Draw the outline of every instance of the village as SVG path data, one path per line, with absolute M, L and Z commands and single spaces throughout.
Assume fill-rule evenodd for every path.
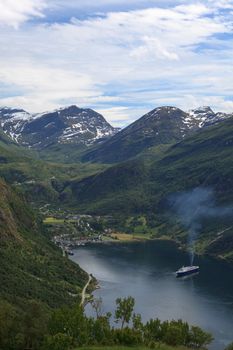
M 62 211 L 52 211 L 45 213 L 50 216 L 44 216 L 43 222 L 45 225 L 52 241 L 55 245 L 62 249 L 63 255 L 73 255 L 73 250 L 91 243 L 99 243 L 104 241 L 113 240 L 112 236 L 113 230 L 110 226 L 114 223 L 112 217 L 107 217 L 73 214 Z

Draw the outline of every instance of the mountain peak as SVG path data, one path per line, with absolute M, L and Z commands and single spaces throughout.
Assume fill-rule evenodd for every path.
M 230 117 L 230 115 L 214 113 L 210 107 L 206 106 L 198 108 L 189 112 L 184 112 L 179 108 L 172 106 L 161 106 L 163 107 L 158 107 L 147 113 L 111 138 L 106 142 L 102 144 L 97 148 L 86 153 L 83 158 L 86 161 L 100 161 L 106 163 L 111 163 L 124 161 L 134 157 L 146 150 L 159 145 L 167 145 L 181 141 L 187 136 L 199 130 L 204 127 L 220 122 L 224 119 Z
M 210 106 L 201 106 L 197 108 L 191 110 L 190 112 L 197 113 L 202 114 L 200 113 L 204 114 L 205 113 L 214 114 L 214 113 Z
M 195 123 L 195 120 L 198 124 L 198 128 L 200 128 L 214 124 L 215 124 L 231 116 L 230 114 L 220 113 L 216 113 L 208 106 L 203 106 L 195 109 L 191 110 L 188 112 L 189 118 L 191 118 Z
M 15 141 L 24 145 L 38 149 L 42 149 L 52 144 L 61 143 L 71 143 L 88 146 L 98 141 L 98 142 L 115 134 L 118 130 L 110 125 L 101 114 L 98 113 L 91 109 L 82 109 L 75 105 L 65 107 L 49 112 L 34 114 L 30 114 L 23 110 L 18 109 L 4 108 L 0 109 L 0 124 L 3 129 L 3 131 Z
M 160 106 L 162 107 L 157 107 L 148 113 L 159 112 L 168 112 L 180 110 L 178 107 L 172 106 Z
M 148 119 L 148 121 L 154 118 L 156 119 L 160 119 L 160 118 L 164 119 L 171 118 L 175 118 L 181 116 L 184 112 L 178 108 L 173 106 L 161 106 L 163 107 L 158 107 L 152 110 L 143 116 L 140 120 L 144 120 Z
M 59 111 L 57 112 L 62 111 L 69 111 L 71 113 L 75 113 L 80 111 L 81 110 L 83 109 L 81 108 L 76 105 L 69 105 L 71 106 L 60 107 L 60 108 L 55 111 Z

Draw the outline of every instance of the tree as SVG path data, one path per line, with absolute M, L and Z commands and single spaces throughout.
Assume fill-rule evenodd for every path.
M 18 333 L 19 329 L 19 321 L 15 308 L 8 303 L 3 301 L 0 301 L 0 349 L 6 350 L 13 349 L 17 349 L 16 338 L 20 338 Z
M 74 306 L 76 307 L 70 308 L 65 307 L 61 309 L 55 310 L 50 319 L 49 326 L 50 335 L 54 336 L 58 334 L 63 334 L 68 336 L 72 339 L 74 346 L 81 346 L 87 344 L 90 337 L 89 324 L 92 321 L 86 317 L 84 313 L 83 307 L 79 305 Z
M 161 321 L 158 319 L 149 319 L 151 320 L 147 322 L 144 327 L 144 336 L 145 342 L 146 344 L 152 342 L 161 341 L 162 336 L 161 325 Z
M 211 334 L 203 331 L 200 327 L 194 326 L 192 326 L 190 332 L 190 345 L 197 348 L 204 348 L 213 341 L 213 338 Z
M 182 339 L 183 341 L 182 334 L 182 329 L 177 325 L 173 324 L 169 324 L 169 326 L 166 333 L 165 337 L 163 339 L 164 342 L 169 345 L 175 346 L 182 345 Z
M 23 326 L 24 348 L 27 349 L 33 349 L 35 350 L 40 348 L 42 342 L 45 335 L 47 331 L 47 324 L 48 322 L 47 313 L 44 307 L 39 302 L 35 301 L 31 301 L 25 306 L 26 312 L 23 321 Z
M 51 335 L 46 337 L 44 344 L 42 348 L 44 350 L 67 350 L 71 348 L 72 344 L 72 338 L 65 334 L 59 333 L 58 334 L 51 336 Z
M 125 324 L 125 323 L 129 323 L 131 319 L 135 303 L 135 299 L 134 298 L 129 296 L 130 297 L 124 298 L 117 298 L 116 301 L 117 308 L 115 312 L 115 319 L 117 323 L 120 322 L 121 322 L 121 328 L 122 330 Z
M 233 341 L 232 343 L 228 345 L 225 349 L 226 350 L 233 350 Z
M 135 314 L 134 312 L 132 319 L 133 325 L 133 329 L 137 331 L 142 331 L 143 329 L 143 327 L 142 318 L 140 314 Z
M 169 322 L 166 332 L 165 336 L 163 339 L 164 342 L 170 345 L 176 346 L 177 345 L 188 345 L 190 341 L 190 334 L 189 325 L 181 320 L 177 321 L 173 320 Z
M 112 336 L 112 332 L 109 320 L 109 315 L 107 314 L 108 315 L 101 316 L 96 319 L 92 319 L 92 323 L 91 321 L 90 324 L 89 328 L 91 336 L 90 340 L 91 344 L 106 345 L 111 345 L 113 342 Z

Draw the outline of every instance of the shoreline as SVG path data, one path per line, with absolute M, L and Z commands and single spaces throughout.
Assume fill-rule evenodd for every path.
M 117 244 L 128 243 L 126 244 L 135 243 L 154 241 L 157 241 L 170 242 L 174 244 L 180 250 L 187 253 L 189 252 L 186 246 L 179 241 L 175 239 L 168 236 L 154 237 L 148 237 L 148 235 L 144 237 L 143 233 L 138 235 L 133 234 L 123 233 L 114 233 L 111 235 L 115 237 L 113 237 L 102 241 L 97 242 L 93 242 L 90 244 L 113 244 Z M 197 252 L 195 252 L 195 255 L 199 257 L 205 257 L 213 259 L 220 262 L 224 262 L 225 263 L 233 268 L 233 261 L 222 256 L 216 256 L 205 253 Z M 118 238 L 113 238 L 116 237 Z
M 90 243 L 90 245 L 101 244 L 105 245 L 112 244 L 120 244 L 124 243 L 129 244 L 136 243 L 140 243 L 152 241 L 170 242 L 171 243 L 178 249 L 184 252 L 188 253 L 188 250 L 180 242 L 176 240 L 166 236 L 161 236 L 163 237 L 158 237 L 142 239 L 143 238 L 137 239 L 133 238 L 133 239 L 124 240 L 116 239 L 111 239 L 103 241 L 95 242 Z M 82 291 L 82 298 L 80 304 L 81 305 L 85 306 L 92 301 L 94 297 L 93 293 L 97 290 L 101 288 L 98 280 L 92 273 L 88 273 L 84 270 L 88 275 L 89 277 L 87 284 L 84 287 Z M 228 266 L 229 267 L 233 269 L 233 262 L 228 260 L 223 257 L 214 256 L 206 254 L 195 253 L 198 257 L 209 258 L 221 263 L 227 264 Z M 88 289 L 89 286 L 89 294 L 86 294 L 86 290 Z M 78 251 L 79 248 L 74 249 Z M 77 261 L 75 263 L 79 265 Z M 84 296 L 83 298 L 83 294 L 84 292 Z M 126 234 L 129 235 L 131 234 Z

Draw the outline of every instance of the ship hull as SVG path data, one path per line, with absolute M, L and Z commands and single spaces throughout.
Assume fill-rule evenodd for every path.
M 198 271 L 199 273 L 199 267 L 195 267 L 195 268 L 184 271 L 177 271 L 176 273 L 176 277 L 181 277 L 189 275 L 196 274 Z

